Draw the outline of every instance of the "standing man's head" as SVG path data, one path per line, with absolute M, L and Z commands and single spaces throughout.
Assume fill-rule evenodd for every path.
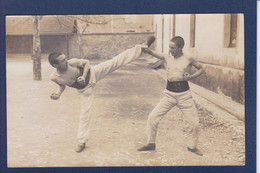
M 178 36 L 174 37 L 170 40 L 169 45 L 169 49 L 171 54 L 175 57 L 180 57 L 183 53 L 182 49 L 183 49 L 185 42 L 184 44 L 184 39 L 182 37 Z
M 52 52 L 54 53 L 50 53 L 48 57 L 48 60 L 51 65 L 58 70 L 62 71 L 66 70 L 68 66 L 68 62 L 65 55 L 61 53 Z

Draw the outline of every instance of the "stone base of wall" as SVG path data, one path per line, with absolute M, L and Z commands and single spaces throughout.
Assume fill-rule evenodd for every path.
M 228 97 L 237 102 L 243 104 L 245 104 L 245 88 L 244 71 L 231 68 L 228 68 L 216 65 L 213 65 L 203 64 L 206 73 L 197 78 L 192 80 L 192 82 L 196 84 L 212 91 L 221 95 Z

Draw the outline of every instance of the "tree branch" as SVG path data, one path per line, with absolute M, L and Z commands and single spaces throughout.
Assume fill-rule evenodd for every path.
M 80 20 L 81 21 L 91 24 L 103 25 L 109 23 L 111 21 L 113 20 L 111 19 L 104 22 L 94 22 L 82 19 L 80 17 L 74 16 L 69 16 L 68 14 L 68 17 Z

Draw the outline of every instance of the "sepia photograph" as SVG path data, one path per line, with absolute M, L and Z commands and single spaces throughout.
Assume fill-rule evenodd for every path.
M 240 13 L 139 14 L 38 15 L 5 15 L 6 81 L 6 122 L 7 168 L 58 167 L 147 167 L 168 166 L 172 167 L 185 166 L 245 166 L 247 158 L 245 118 L 245 99 L 245 14 Z

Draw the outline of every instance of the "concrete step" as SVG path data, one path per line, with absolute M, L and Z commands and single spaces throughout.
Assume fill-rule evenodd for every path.
M 231 99 L 231 98 L 220 95 L 214 92 L 208 90 L 204 88 L 193 83 L 189 82 L 191 90 L 192 91 L 198 95 L 206 99 L 222 109 L 231 114 L 239 119 L 243 121 L 245 121 L 245 106 L 236 102 L 232 100 Z

